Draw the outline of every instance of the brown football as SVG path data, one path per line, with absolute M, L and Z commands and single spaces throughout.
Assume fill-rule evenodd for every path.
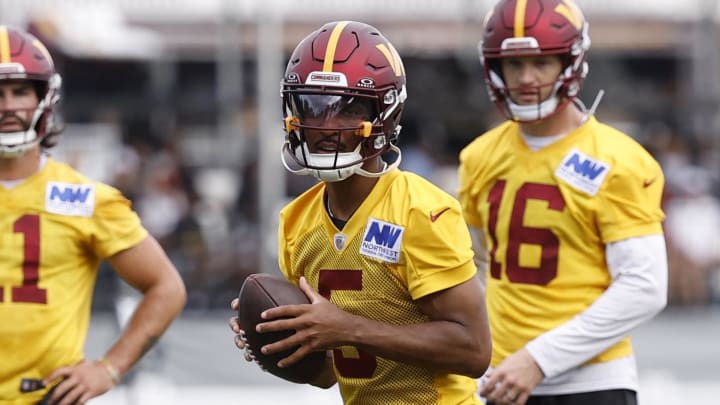
M 309 300 L 303 292 L 296 286 L 282 278 L 266 274 L 251 274 L 245 280 L 239 293 L 239 304 L 238 319 L 241 327 L 245 332 L 246 338 L 256 360 L 265 370 L 276 376 L 295 383 L 309 383 L 317 377 L 325 364 L 325 352 L 315 352 L 311 353 L 290 367 L 280 368 L 276 365 L 278 361 L 292 354 L 297 348 L 266 356 L 259 351 L 262 346 L 281 340 L 295 333 L 294 330 L 264 333 L 257 333 L 254 326 L 265 321 L 259 315 L 264 311 L 281 305 L 308 304 Z

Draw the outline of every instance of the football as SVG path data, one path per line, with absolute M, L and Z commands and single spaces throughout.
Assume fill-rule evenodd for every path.
M 293 330 L 267 333 L 257 333 L 255 329 L 256 325 L 265 321 L 259 316 L 265 310 L 284 305 L 308 304 L 309 300 L 303 292 L 296 286 L 282 278 L 266 274 L 251 274 L 245 280 L 239 293 L 239 303 L 238 320 L 245 333 L 246 338 L 256 360 L 265 370 L 276 376 L 295 383 L 308 383 L 315 379 L 320 373 L 325 363 L 325 352 L 315 352 L 311 353 L 290 367 L 280 368 L 276 365 L 278 361 L 292 354 L 297 348 L 266 356 L 259 351 L 262 346 L 281 340 L 295 333 Z

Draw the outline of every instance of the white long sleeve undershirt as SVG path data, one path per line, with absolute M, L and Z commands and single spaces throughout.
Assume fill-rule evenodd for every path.
M 606 258 L 612 279 L 611 285 L 592 305 L 569 321 L 539 336 L 525 346 L 545 375 L 545 379 L 534 393 L 539 394 L 554 394 L 587 391 L 593 389 L 625 388 L 634 389 L 636 382 L 635 358 L 619 359 L 603 364 L 594 364 L 580 368 L 581 364 L 599 354 L 625 337 L 636 327 L 652 318 L 665 307 L 667 300 L 667 261 L 664 236 L 662 234 L 631 238 L 606 245 Z M 480 242 L 476 254 L 483 255 L 487 248 Z
M 665 307 L 667 299 L 667 263 L 664 237 L 661 234 L 626 239 L 606 246 L 606 258 L 613 281 L 608 289 L 589 307 L 571 320 L 539 336 L 527 344 L 526 348 L 534 358 L 546 376 L 550 378 L 579 365 L 610 347 L 629 334 L 632 329 L 652 318 Z

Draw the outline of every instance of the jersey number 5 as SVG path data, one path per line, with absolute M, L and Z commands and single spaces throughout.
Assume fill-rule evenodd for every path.
M 549 210 L 562 211 L 565 207 L 565 201 L 558 187 L 553 185 L 534 183 L 525 183 L 518 190 L 515 196 L 511 212 L 505 261 L 507 276 L 510 281 L 514 283 L 545 285 L 557 276 L 558 255 L 560 240 L 550 229 L 524 226 L 523 219 L 528 200 L 532 199 L 546 201 Z M 490 205 L 488 222 L 489 228 L 489 237 L 492 241 L 490 273 L 493 278 L 501 279 L 501 264 L 497 259 L 497 229 L 498 215 L 506 184 L 506 180 L 500 180 L 494 184 L 488 196 L 488 201 Z M 541 262 L 539 267 L 524 267 L 519 264 L 520 250 L 522 244 L 539 246 L 541 250 Z
M 22 268 L 23 276 L 23 281 L 22 286 L 11 288 L 11 301 L 21 303 L 36 303 L 43 304 L 47 303 L 47 294 L 46 289 L 38 288 L 39 272 L 40 246 L 40 219 L 39 215 L 28 214 L 21 217 L 13 224 L 13 232 L 24 234 L 24 252 Z M 4 302 L 4 289 L 0 285 L 0 302 Z
M 357 348 L 358 357 L 345 357 L 340 349 L 333 349 L 333 359 L 335 367 L 340 375 L 347 378 L 368 378 L 372 377 L 377 367 L 377 360 L 375 356 Z M 355 290 L 357 291 L 362 289 L 362 270 L 320 270 L 318 286 L 319 292 L 322 296 L 329 300 L 332 290 Z

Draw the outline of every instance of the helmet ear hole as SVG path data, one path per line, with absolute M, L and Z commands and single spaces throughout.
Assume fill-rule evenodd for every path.
M 378 136 L 373 139 L 372 146 L 375 150 L 379 150 L 383 148 L 387 145 L 386 137 L 384 136 Z

